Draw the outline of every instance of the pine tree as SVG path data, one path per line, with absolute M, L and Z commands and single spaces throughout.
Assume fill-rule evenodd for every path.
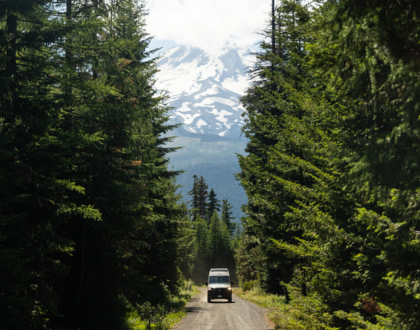
M 100 213 L 91 207 L 69 200 L 69 195 L 82 195 L 85 189 L 66 176 L 66 164 L 69 158 L 63 151 L 66 147 L 59 129 L 63 114 L 61 110 L 57 88 L 57 52 L 51 45 L 57 44 L 64 35 L 64 25 L 54 19 L 54 15 L 50 10 L 58 3 L 39 1 L 4 1 L 0 6 L 1 19 L 0 28 L 0 63 L 0 160 L 0 230 L 1 234 L 0 245 L 0 322 L 5 329 L 44 329 L 49 323 L 48 319 L 58 315 L 59 300 L 54 281 L 66 272 L 66 268 L 60 261 L 71 254 L 74 245 L 70 238 L 62 234 L 60 228 L 70 220 L 72 214 L 79 214 L 94 220 L 100 219 Z
M 118 327 L 129 307 L 147 301 L 156 304 L 167 299 L 167 289 L 173 292 L 177 290 L 178 280 L 176 241 L 178 237 L 178 224 L 173 221 L 177 213 L 174 179 L 176 173 L 168 170 L 166 154 L 172 150 L 164 146 L 168 139 L 163 137 L 173 126 L 166 125 L 168 108 L 160 104 L 164 99 L 153 89 L 153 75 L 156 71 L 156 64 L 150 59 L 146 50 L 150 40 L 144 30 L 143 7 L 131 1 L 121 1 L 110 7 L 103 7 L 101 2 L 87 8 L 74 2 L 71 8 L 79 14 L 71 17 L 73 24 L 82 24 L 84 30 L 75 35 L 69 35 L 67 47 L 71 50 L 67 71 L 74 75 L 73 69 L 77 69 L 77 77 L 70 90 L 63 84 L 69 106 L 70 125 L 67 129 L 79 140 L 71 140 L 73 150 L 71 164 L 77 171 L 71 173 L 72 177 L 85 186 L 86 193 L 81 200 L 94 204 L 102 213 L 102 222 L 92 223 L 81 217 L 75 218 L 66 230 L 76 243 L 74 255 L 67 263 L 71 270 L 66 280 L 72 286 L 62 284 L 63 308 L 72 312 L 62 325 L 93 328 Z M 63 79 L 67 81 L 71 75 L 63 74 Z
M 209 225 L 207 242 L 208 256 L 210 268 L 218 268 L 225 267 L 233 269 L 233 252 L 231 248 L 231 242 L 229 234 L 226 226 L 221 220 L 217 212 L 214 212 Z
M 209 222 L 208 211 L 207 213 L 208 205 L 208 186 L 205 180 L 201 175 L 199 178 L 194 174 L 194 182 L 192 190 L 188 194 L 193 197 L 189 204 L 192 205 L 193 219 L 194 222 L 199 217 Z
M 228 228 L 234 228 L 234 224 L 230 222 L 231 218 L 230 205 L 227 200 L 224 200 L 224 208 L 229 224 L 225 220 L 221 221 L 218 211 L 220 211 L 220 203 L 213 188 L 208 195 L 207 191 L 208 187 L 205 180 L 201 175 L 199 179 L 195 174 L 193 188 L 188 194 L 193 197 L 189 204 L 193 206 L 192 212 L 193 214 L 193 220 L 195 232 L 195 259 L 194 280 L 199 283 L 203 281 L 207 274 L 209 269 L 213 267 L 228 267 L 231 271 L 233 278 L 235 275 L 235 266 L 231 241 L 231 235 Z M 212 216 L 208 214 L 213 209 Z M 206 217 L 202 217 L 205 213 Z
M 186 208 L 183 210 L 184 216 L 180 222 L 176 247 L 177 245 L 179 268 L 183 275 L 187 279 L 191 279 L 195 280 L 196 264 L 196 231 L 193 224 L 192 220 L 188 212 L 187 206 L 184 204 L 181 206 Z
M 264 252 L 260 243 L 259 239 L 254 236 L 256 235 L 247 234 L 244 229 L 241 233 L 239 239 L 238 246 L 235 250 L 234 256 L 236 264 L 236 272 L 238 281 L 241 286 L 244 282 L 252 281 L 258 281 L 261 275 L 266 273 L 264 258 L 265 260 Z
M 319 26 L 330 26 L 328 32 L 320 34 L 319 41 L 312 50 L 314 64 L 321 68 L 325 78 L 331 81 L 330 86 L 340 97 L 343 120 L 340 128 L 343 148 L 348 150 L 346 157 L 347 163 L 346 187 L 349 194 L 353 195 L 359 207 L 352 216 L 352 222 L 343 227 L 349 237 L 353 237 L 351 245 L 356 247 L 345 252 L 357 263 L 354 277 L 362 278 L 363 282 L 358 291 L 363 293 L 363 308 L 358 311 L 364 316 L 369 308 L 372 322 L 378 322 L 386 329 L 415 329 L 419 327 L 417 320 L 418 303 L 414 298 L 416 290 L 405 291 L 403 282 L 410 281 L 415 288 L 420 278 L 413 274 L 418 265 L 400 260 L 417 260 L 418 249 L 414 248 L 418 219 L 416 206 L 410 202 L 417 198 L 418 182 L 417 149 L 412 147 L 418 144 L 417 131 L 419 94 L 417 86 L 418 64 L 413 55 L 417 46 L 413 42 L 413 37 L 418 31 L 418 20 L 416 15 L 420 8 L 417 4 L 404 1 L 397 7 L 390 6 L 388 1 L 374 1 L 365 6 L 348 1 L 327 3 L 325 15 L 320 19 Z M 388 318 L 374 316 L 378 303 L 382 304 L 383 312 Z
M 239 176 L 250 200 L 245 210 L 248 214 L 244 221 L 246 243 L 241 248 L 238 262 L 252 262 L 266 290 L 283 294 L 290 300 L 290 291 L 297 292 L 302 295 L 323 295 L 328 287 L 334 286 L 336 297 L 324 297 L 333 309 L 344 301 L 354 301 L 357 290 L 361 288 L 361 282 L 355 280 L 358 286 L 348 289 L 348 284 L 337 268 L 338 262 L 348 252 L 346 239 L 336 237 L 340 226 L 347 226 L 354 207 L 354 201 L 343 192 L 344 183 L 339 180 L 343 165 L 335 159 L 341 152 L 338 141 L 336 108 L 325 99 L 330 96 L 324 82 L 312 73 L 303 44 L 312 45 L 315 39 L 308 31 L 309 16 L 315 15 L 297 1 L 282 1 L 278 9 L 278 26 L 276 54 L 269 53 L 272 49 L 268 50 L 266 56 L 275 56 L 270 67 L 264 61 L 260 72 L 267 81 L 264 86 L 259 79 L 245 96 L 251 116 L 245 132 L 250 135 L 249 156 L 239 158 L 243 173 Z M 243 279 L 252 275 L 245 265 L 238 265 L 239 274 Z M 354 271 L 357 265 L 349 260 L 346 271 Z M 273 143 L 267 148 L 266 143 L 261 143 L 268 135 Z M 272 108 L 264 108 L 265 102 L 270 99 Z M 332 280 L 331 273 L 341 280 Z M 258 93 L 265 96 L 257 99 Z M 345 150 L 342 155 L 347 155 Z
M 197 183 L 197 188 L 198 212 L 200 216 L 202 219 L 206 219 L 207 222 L 209 222 L 209 218 L 207 217 L 208 211 L 207 213 L 208 205 L 208 186 L 205 180 L 201 175 Z
M 234 221 L 235 217 L 232 217 L 233 212 L 230 211 L 233 207 L 226 198 L 222 201 L 222 205 L 221 218 L 222 222 L 226 224 L 230 237 L 233 237 L 233 234 L 237 225 L 236 223 L 232 221 L 233 219 Z
M 241 240 L 242 233 L 239 226 L 235 226 L 235 232 L 233 236 L 232 243 L 232 248 L 235 252 L 238 248 L 240 243 L 240 238 Z
M 285 293 L 285 288 L 280 286 L 280 282 L 290 283 L 299 259 L 285 251 L 271 248 L 272 239 L 297 245 L 295 238 L 302 235 L 301 227 L 286 217 L 291 207 L 297 207 L 295 192 L 291 188 L 295 183 L 311 185 L 310 174 L 304 175 L 302 166 L 306 160 L 303 154 L 304 148 L 312 149 L 309 145 L 305 146 L 300 144 L 312 142 L 304 137 L 311 121 L 317 123 L 316 113 L 308 114 L 308 123 L 304 123 L 309 100 L 302 96 L 302 92 L 307 93 L 310 89 L 311 77 L 302 59 L 307 55 L 302 44 L 311 42 L 311 37 L 305 32 L 305 24 L 309 19 L 310 15 L 308 10 L 300 5 L 300 1 L 282 1 L 276 12 L 274 30 L 275 48 L 272 43 L 273 27 L 265 33 L 270 42 L 261 42 L 263 53 L 257 55 L 257 63 L 252 72 L 256 77 L 254 84 L 241 99 L 247 111 L 247 122 L 243 130 L 249 141 L 246 149 L 248 156 L 239 158 L 241 171 L 239 178 L 248 196 L 248 204 L 244 210 L 247 215 L 244 224 L 245 231 L 257 236 L 263 246 L 266 262 L 265 273 L 262 277 L 262 285 L 272 292 Z M 293 157 L 302 159 L 301 164 L 292 164 Z M 283 166 L 277 163 L 280 159 Z M 317 135 L 315 127 L 312 131 Z
M 167 133 L 174 127 L 166 124 L 168 107 L 161 105 L 165 97 L 157 94 L 153 87 L 156 64 L 147 51 L 150 40 L 144 30 L 144 8 L 129 0 L 108 4 L 96 1 L 90 3 L 68 0 L 64 7 L 61 3 L 25 2 L 3 3 L 0 43 L 2 67 L 7 69 L 1 71 L 0 118 L 0 182 L 3 187 L 0 204 L 0 224 L 2 235 L 0 239 L 0 265 L 1 269 L 0 314 L 2 327 L 17 329 L 38 329 L 62 327 L 89 328 L 119 328 L 128 312 L 147 299 L 155 304 L 168 300 L 168 289 L 174 293 L 179 287 L 178 252 L 176 245 L 183 227 L 178 224 L 183 212 L 176 204 L 178 200 L 174 180 L 177 173 L 167 169 L 167 153 L 174 150 L 166 147 Z
M 203 279 L 205 278 L 208 273 L 209 267 L 208 261 L 209 259 L 209 252 L 207 238 L 208 234 L 207 223 L 202 219 L 197 219 L 195 222 L 195 258 L 194 279 L 196 283 L 204 283 Z
M 197 192 L 198 186 L 198 178 L 194 173 L 193 180 L 194 178 L 193 186 L 192 190 L 188 192 L 188 195 L 192 196 L 192 200 L 190 201 L 192 216 L 193 221 L 196 221 L 198 216 L 197 212 L 198 208 L 198 190 Z
M 216 198 L 217 194 L 215 193 L 213 189 L 211 189 L 209 194 L 208 197 L 208 206 L 207 210 L 208 214 L 207 216 L 209 219 L 214 212 L 215 211 L 219 211 L 220 213 L 220 201 Z
M 420 7 L 404 0 L 398 9 L 387 2 L 374 1 L 365 6 L 351 1 L 328 1 L 318 10 L 308 11 L 296 1 L 282 1 L 276 12 L 277 20 L 266 35 L 268 41 L 253 73 L 258 77 L 242 100 L 247 109 L 248 121 L 244 131 L 249 138 L 247 157 L 240 157 L 242 173 L 238 176 L 250 200 L 244 209 L 248 216 L 242 219 L 245 230 L 236 255 L 240 281 L 258 279 L 269 291 L 289 293 L 295 304 L 301 294 L 322 303 L 316 309 L 336 315 L 323 327 L 351 328 L 418 329 L 417 273 L 417 194 L 417 139 L 414 128 L 418 120 L 417 62 L 413 58 L 416 47 L 413 37 L 417 32 L 417 13 Z M 317 23 L 318 28 L 305 31 L 309 17 Z M 281 281 L 286 284 L 287 291 L 274 285 Z M 309 326 L 302 321 L 302 328 Z

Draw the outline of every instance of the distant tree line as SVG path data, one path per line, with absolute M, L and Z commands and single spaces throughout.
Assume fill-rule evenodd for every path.
M 419 131 L 420 117 L 419 60 L 420 2 L 382 0 L 363 2 L 344 0 L 313 1 L 306 5 L 297 0 L 273 1 L 271 22 L 265 33 L 255 66 L 250 69 L 255 80 L 240 101 L 246 109 L 244 133 L 248 139 L 247 155 L 239 157 L 241 172 L 238 177 L 248 196 L 248 204 L 244 206 L 243 233 L 236 255 L 238 275 L 242 282 L 253 280 L 265 291 L 282 295 L 302 314 L 295 320 L 301 329 L 368 329 L 411 330 L 420 329 L 420 274 Z
M 235 276 L 235 264 L 233 252 L 238 242 L 240 229 L 234 221 L 231 210 L 232 206 L 227 199 L 223 199 L 221 204 L 212 188 L 208 193 L 208 186 L 205 179 L 202 176 L 198 177 L 194 174 L 193 179 L 194 181 L 192 190 L 188 193 L 191 197 L 188 220 L 190 224 L 191 232 L 189 241 L 191 244 L 189 248 L 190 260 L 184 264 L 183 271 L 199 285 L 205 282 L 210 268 L 218 268 L 225 267 L 229 268 L 233 276 Z
M 178 291 L 182 277 L 178 268 L 179 260 L 178 242 L 183 236 L 183 210 L 178 203 L 174 181 L 177 173 L 167 169 L 169 150 L 165 145 L 169 138 L 164 137 L 173 127 L 167 124 L 169 109 L 153 86 L 156 63 L 148 49 L 150 38 L 144 30 L 144 6 L 132 0 L 110 1 L 47 1 L 43 0 L 27 1 L 1 1 L 0 8 L 0 300 L 0 329 L 129 329 L 126 319 L 127 313 L 137 312 L 144 302 L 164 305 L 170 295 Z

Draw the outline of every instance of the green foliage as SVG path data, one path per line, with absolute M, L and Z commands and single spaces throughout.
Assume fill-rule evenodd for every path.
M 305 59 L 306 51 L 302 45 L 313 42 L 313 38 L 308 32 L 306 26 L 311 13 L 297 1 L 283 1 L 276 11 L 274 38 L 275 47 L 262 41 L 263 53 L 259 54 L 257 63 L 254 71 L 257 76 L 253 85 L 241 100 L 247 110 L 248 121 L 244 128 L 244 134 L 250 139 L 247 146 L 248 156 L 239 158 L 242 172 L 237 176 L 248 195 L 248 203 L 244 209 L 248 216 L 243 219 L 245 235 L 254 236 L 264 256 L 260 262 L 255 259 L 262 287 L 272 292 L 287 294 L 285 286 L 281 282 L 289 283 L 295 274 L 305 268 L 309 270 L 302 279 L 301 288 L 304 294 L 306 290 L 306 278 L 311 276 L 314 254 L 308 253 L 307 245 L 315 245 L 316 235 L 314 225 L 317 213 L 314 207 L 319 207 L 318 212 L 329 212 L 332 208 L 330 197 L 334 194 L 326 189 L 327 185 L 336 181 L 335 169 L 332 163 L 338 148 L 330 139 L 334 134 L 331 118 L 332 111 L 323 95 L 314 87 L 317 83 L 312 75 Z M 265 33 L 271 35 L 271 29 Z
M 208 232 L 207 224 L 203 219 L 199 219 L 195 223 L 195 248 L 194 271 L 194 275 L 193 277 L 196 283 L 204 283 L 207 274 L 209 269 L 208 264 L 209 253 L 208 248 L 208 244 L 207 240 Z
M 216 198 L 217 194 L 215 193 L 213 189 L 211 189 L 209 194 L 208 197 L 208 206 L 207 210 L 208 214 L 207 217 L 210 218 L 212 214 L 216 211 L 219 211 L 220 213 L 220 201 Z
M 165 95 L 158 95 L 153 86 L 156 64 L 147 50 L 150 40 L 144 29 L 144 6 L 128 0 L 110 4 L 72 0 L 65 2 L 46 2 L 6 1 L 1 4 L 0 43 L 0 159 L 0 232 L 0 322 L 5 329 L 83 328 L 95 329 L 121 328 L 127 311 L 149 300 L 153 309 L 179 290 L 182 275 L 177 267 L 179 258 L 177 244 L 184 236 L 183 208 L 179 206 L 174 181 L 177 173 L 167 169 L 167 154 L 175 149 L 166 147 L 168 132 L 174 127 L 166 124 L 168 108 L 163 105 Z
M 339 328 L 329 326 L 332 316 L 327 311 L 327 307 L 319 297 L 304 297 L 292 288 L 291 295 L 293 303 L 288 303 L 284 297 L 265 293 L 258 289 L 246 291 L 237 290 L 236 292 L 240 297 L 268 309 L 267 315 L 270 321 L 274 323 L 276 329 L 286 329 L 290 330 L 301 329 L 332 330 L 338 330 Z
M 174 141 L 167 145 L 176 147 L 188 145 L 188 148 L 183 148 L 174 153 L 170 154 L 170 161 L 172 166 L 176 169 L 181 169 L 185 171 L 176 178 L 179 185 L 179 192 L 184 196 L 182 201 L 187 202 L 191 199 L 187 192 L 192 190 L 193 182 L 190 175 L 194 173 L 198 176 L 203 176 L 217 194 L 218 200 L 228 199 L 233 206 L 233 216 L 239 219 L 244 215 L 240 208 L 246 201 L 246 196 L 244 190 L 235 179 L 232 173 L 237 173 L 239 169 L 236 153 L 242 153 L 245 147 L 245 137 L 236 138 L 222 137 L 215 135 L 206 135 L 189 133 L 180 127 L 172 132 L 176 136 Z M 221 147 L 224 151 L 224 157 L 219 157 Z
M 232 221 L 236 218 L 232 217 L 232 212 L 231 210 L 233 207 L 229 202 L 227 199 L 223 199 L 222 204 L 221 217 L 221 221 L 226 224 L 227 229 L 229 233 L 230 237 L 233 237 L 233 234 L 237 225 L 236 223 Z
M 256 238 L 250 235 L 245 234 L 244 230 L 239 238 L 238 246 L 235 250 L 234 259 L 235 257 L 237 276 L 239 284 L 241 284 L 245 282 L 252 281 L 259 279 L 260 274 L 264 272 L 263 268 L 264 260 L 261 246 Z
M 413 42 L 417 29 L 419 6 L 404 0 L 398 8 L 387 2 L 372 1 L 367 6 L 351 1 L 328 1 L 309 11 L 297 1 L 281 1 L 277 9 L 274 28 L 266 32 L 267 39 L 274 43 L 262 43 L 263 49 L 254 71 L 257 78 L 242 100 L 247 109 L 248 123 L 243 129 L 249 140 L 247 148 L 248 156 L 239 158 L 242 171 L 238 176 L 250 200 L 244 209 L 247 215 L 242 219 L 245 230 L 236 252 L 238 274 L 243 281 L 258 280 L 264 290 L 285 295 L 286 302 L 296 307 L 296 318 L 292 317 L 292 327 L 313 328 L 418 329 L 418 301 L 418 172 L 417 131 L 418 117 L 418 64 L 412 55 L 417 47 Z M 318 309 L 322 310 L 321 322 L 310 320 Z
M 192 207 L 193 221 L 196 221 L 199 216 L 202 219 L 209 220 L 210 216 L 207 211 L 208 209 L 208 186 L 205 180 L 201 175 L 199 178 L 194 174 L 194 182 L 192 190 L 188 194 L 192 196 L 191 205 Z M 214 199 L 212 207 L 216 207 Z M 211 197 L 215 199 L 215 196 Z
M 246 282 L 242 284 L 242 288 L 244 292 L 247 291 L 252 290 L 254 288 L 255 282 L 253 281 L 250 281 Z
M 235 232 L 233 236 L 232 243 L 232 249 L 235 251 L 239 246 L 241 238 L 241 230 L 238 225 L 238 224 L 235 223 Z
M 226 224 L 222 222 L 217 212 L 214 212 L 210 222 L 208 230 L 207 243 L 207 247 L 209 255 L 209 262 L 212 268 L 218 268 L 225 267 L 230 268 L 228 267 L 233 264 L 233 254 L 231 248 L 231 241 L 229 233 Z M 230 269 L 234 270 L 232 266 Z
M 313 52 L 312 62 L 321 69 L 322 75 L 335 78 L 330 86 L 340 97 L 340 102 L 346 107 L 342 109 L 343 120 L 341 126 L 343 148 L 347 149 L 348 170 L 346 171 L 347 191 L 357 198 L 361 207 L 355 209 L 354 225 L 346 227 L 347 234 L 353 236 L 352 244 L 360 246 L 359 251 L 351 252 L 358 268 L 356 277 L 371 285 L 360 290 L 371 299 L 385 307 L 381 313 L 390 315 L 390 319 L 399 318 L 399 323 L 410 329 L 418 328 L 416 289 L 419 276 L 413 274 L 418 267 L 408 260 L 417 260 L 418 253 L 416 236 L 418 213 L 412 201 L 416 199 L 418 188 L 417 150 L 413 147 L 417 142 L 416 123 L 418 119 L 418 97 L 417 84 L 413 79 L 418 73 L 415 60 L 406 51 L 406 56 L 401 55 L 416 30 L 418 6 L 404 1 L 399 8 L 386 7 L 387 2 L 373 2 L 366 6 L 356 6 L 347 0 L 334 5 L 328 4 L 319 24 L 330 24 L 330 33 L 320 34 L 320 38 Z M 377 319 L 386 324 L 381 317 L 373 317 L 370 306 L 365 302 L 361 307 L 361 316 L 375 324 Z M 397 37 L 396 33 L 409 27 L 413 30 L 407 31 Z M 328 68 L 324 64 L 324 60 L 329 63 Z
M 198 178 L 195 174 L 193 188 L 188 194 L 193 197 L 189 204 L 193 207 L 190 211 L 192 214 L 190 225 L 193 233 L 190 241 L 194 256 L 194 260 L 190 263 L 190 270 L 184 273 L 189 273 L 196 283 L 204 283 L 207 278 L 209 269 L 227 267 L 230 271 L 232 279 L 236 279 L 235 272 L 236 267 L 233 255 L 232 238 L 229 228 L 234 228 L 234 224 L 229 220 L 233 219 L 229 211 L 231 207 L 227 199 L 223 201 L 223 206 L 221 212 L 222 220 L 217 211 L 220 211 L 220 204 L 213 189 L 207 194 L 208 187 L 203 177 Z M 200 216 L 206 214 L 206 219 Z M 211 218 L 209 215 L 213 209 Z
M 198 293 L 197 287 L 193 286 L 192 281 L 184 281 L 182 289 L 179 294 L 171 296 L 167 302 L 163 305 L 152 306 L 149 302 L 137 306 L 136 310 L 127 313 L 126 320 L 127 329 L 132 330 L 146 330 L 150 329 L 161 330 L 167 330 L 171 328 L 186 315 L 185 308 L 186 305 L 192 296 Z

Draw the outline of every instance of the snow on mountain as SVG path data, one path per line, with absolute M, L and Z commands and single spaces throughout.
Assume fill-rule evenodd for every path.
M 254 58 L 247 49 L 231 49 L 219 57 L 212 56 L 197 48 L 178 46 L 168 50 L 162 54 L 159 63 L 159 71 L 156 77 L 156 87 L 161 90 L 166 90 L 169 94 L 169 104 L 174 108 L 171 114 L 171 123 L 182 123 L 184 129 L 192 133 L 201 134 L 215 134 L 221 136 L 239 136 L 240 130 L 244 123 L 241 116 L 244 111 L 243 107 L 239 104 L 239 98 L 250 84 L 245 70 L 252 65 Z

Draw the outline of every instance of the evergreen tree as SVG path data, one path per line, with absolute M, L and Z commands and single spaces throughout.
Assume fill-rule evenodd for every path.
M 182 202 L 181 206 L 181 210 L 182 214 L 181 219 L 179 222 L 179 228 L 177 238 L 177 249 L 179 256 L 178 263 L 179 261 L 179 268 L 185 278 L 189 279 L 193 279 L 195 270 L 196 260 L 196 247 L 195 243 L 196 237 L 196 231 L 193 224 L 192 219 L 190 215 L 186 204 Z
M 374 324 L 377 320 L 384 329 L 415 329 L 419 327 L 417 310 L 416 289 L 403 289 L 408 280 L 416 288 L 419 278 L 414 273 L 419 266 L 406 260 L 417 260 L 418 251 L 415 234 L 418 229 L 418 213 L 416 204 L 411 202 L 417 198 L 418 182 L 418 172 L 417 149 L 412 147 L 418 144 L 417 128 L 419 95 L 417 86 L 418 64 L 412 55 L 416 48 L 413 37 L 418 32 L 418 5 L 404 0 L 397 9 L 387 1 L 382 2 L 374 1 L 365 6 L 348 1 L 337 2 L 329 1 L 326 5 L 325 15 L 320 19 L 319 26 L 330 26 L 328 32 L 321 33 L 318 43 L 312 50 L 314 64 L 323 69 L 322 74 L 332 80 L 330 86 L 340 97 L 343 119 L 341 127 L 342 146 L 347 150 L 347 191 L 356 198 L 358 208 L 352 218 L 353 223 L 345 227 L 353 245 L 359 245 L 358 249 L 346 252 L 358 263 L 354 277 L 362 278 L 366 286 L 361 286 L 359 290 L 363 295 L 361 315 L 368 315 Z M 374 316 L 379 311 L 378 302 L 386 318 Z
M 197 283 L 201 283 L 207 275 L 210 268 L 221 267 L 229 267 L 233 278 L 235 275 L 235 266 L 232 247 L 231 236 L 228 226 L 229 225 L 231 229 L 235 228 L 233 223 L 229 222 L 232 219 L 230 209 L 232 208 L 226 199 L 223 202 L 225 212 L 223 216 L 227 216 L 229 224 L 226 221 L 224 217 L 222 222 L 217 211 L 220 211 L 220 203 L 213 189 L 207 194 L 208 187 L 205 180 L 202 176 L 198 178 L 195 174 L 193 187 L 189 194 L 192 198 L 189 205 L 193 206 L 192 212 L 193 216 L 193 226 L 195 230 L 195 256 L 193 278 Z M 211 218 L 209 215 L 211 210 L 213 210 Z M 202 217 L 205 213 L 206 217 Z
M 192 190 L 188 194 L 193 197 L 190 203 L 194 209 L 192 209 L 193 215 L 193 222 L 199 217 L 206 220 L 208 223 L 209 219 L 207 210 L 208 208 L 208 186 L 205 180 L 201 175 L 199 178 L 194 174 L 194 182 Z
M 313 172 L 307 165 L 305 150 L 313 150 L 312 139 L 317 137 L 306 138 L 305 135 L 309 128 L 317 136 L 316 127 L 311 128 L 310 124 L 318 122 L 317 114 L 310 109 L 308 97 L 302 97 L 300 93 L 310 94 L 311 84 L 311 76 L 304 64 L 303 58 L 307 55 L 303 45 L 312 41 L 305 29 L 305 23 L 309 21 L 310 15 L 309 10 L 300 5 L 300 1 L 282 1 L 280 6 L 275 11 L 275 25 L 265 33 L 270 43 L 265 41 L 261 43 L 262 53 L 257 55 L 257 62 L 252 71 L 255 77 L 253 85 L 240 100 L 246 109 L 247 121 L 243 130 L 249 141 L 246 149 L 248 156 L 238 157 L 242 172 L 238 176 L 248 196 L 248 203 L 243 211 L 247 214 L 243 224 L 246 232 L 256 236 L 262 244 L 266 262 L 261 284 L 269 290 L 278 293 L 286 293 L 285 288 L 280 286 L 280 282 L 289 283 L 300 259 L 284 250 L 271 249 L 272 239 L 290 244 L 298 244 L 295 238 L 302 235 L 301 226 L 286 216 L 292 207 L 297 207 L 296 192 L 292 187 L 296 184 L 311 185 L 314 181 L 309 173 L 303 173 L 304 165 Z M 275 163 L 280 155 L 282 165 Z M 274 29 L 275 46 L 271 43 Z
M 235 232 L 233 236 L 232 243 L 232 248 L 235 252 L 237 248 L 238 249 L 240 242 L 240 238 L 241 240 L 242 233 L 239 227 L 240 226 L 235 226 Z
M 262 286 L 268 291 L 285 294 L 287 300 L 292 298 L 289 294 L 298 290 L 300 295 L 322 296 L 329 305 L 322 308 L 334 310 L 352 308 L 360 289 L 367 286 L 361 280 L 342 275 L 356 271 L 357 267 L 354 261 L 347 259 L 349 254 L 356 250 L 356 245 L 349 249 L 349 242 L 338 234 L 339 228 L 349 226 L 354 208 L 354 200 L 344 193 L 343 182 L 339 180 L 345 164 L 336 160 L 337 155 L 347 156 L 346 151 L 341 151 L 338 137 L 336 108 L 325 99 L 330 96 L 324 82 L 312 73 L 303 44 L 307 47 L 315 42 L 308 30 L 309 17 L 315 15 L 297 1 L 282 1 L 277 11 L 279 31 L 276 35 L 276 54 L 271 54 L 272 48 L 268 48 L 266 56 L 273 58 L 270 66 L 263 62 L 259 73 L 267 80 L 265 85 L 259 78 L 245 97 L 247 108 L 251 115 L 244 132 L 251 137 L 248 145 L 249 155 L 239 159 L 243 171 L 239 177 L 250 199 L 245 209 L 248 215 L 244 220 L 244 242 L 238 251 L 238 274 L 242 280 L 254 279 L 254 270 L 258 275 Z M 268 136 L 273 144 L 268 147 L 263 142 Z M 271 108 L 263 108 L 269 99 Z M 343 268 L 339 260 L 348 261 Z M 330 294 L 332 287 L 336 295 Z
M 225 267 L 233 269 L 233 252 L 231 248 L 231 242 L 229 234 L 226 226 L 221 220 L 217 212 L 214 212 L 210 222 L 208 232 L 207 243 L 208 253 L 209 257 L 208 257 L 210 268 L 220 268 Z
M 71 8 L 79 13 L 75 18 L 71 17 L 74 23 L 83 23 L 84 30 L 75 36 L 69 35 L 70 50 L 81 50 L 71 56 L 70 68 L 77 68 L 79 77 L 66 97 L 71 99 L 70 115 L 72 124 L 69 128 L 72 133 L 81 131 L 80 139 L 72 158 L 72 166 L 79 169 L 72 176 L 86 187 L 85 199 L 96 206 L 102 212 L 102 222 L 88 223 L 82 218 L 75 218 L 67 230 L 76 243 L 74 257 L 67 262 L 71 270 L 66 281 L 72 284 L 62 288 L 63 307 L 72 312 L 62 325 L 93 328 L 116 327 L 120 324 L 127 310 L 127 302 L 134 306 L 147 300 L 153 304 L 166 300 L 167 290 L 162 283 L 173 292 L 177 289 L 178 281 L 176 240 L 177 236 L 177 223 L 172 221 L 177 212 L 175 189 L 173 179 L 176 173 L 167 170 L 167 152 L 172 151 L 164 146 L 168 139 L 161 137 L 172 128 L 166 124 L 168 108 L 161 106 L 162 97 L 157 95 L 152 85 L 156 64 L 148 58 L 147 48 L 150 40 L 144 31 L 143 8 L 132 1 L 121 1 L 109 8 L 99 4 L 87 9 L 81 4 L 73 3 Z M 87 43 L 97 48 L 94 53 L 88 51 Z M 104 312 L 104 305 L 109 311 L 100 317 Z
M 248 234 L 243 230 L 239 238 L 238 245 L 234 252 L 234 256 L 236 264 L 236 272 L 239 285 L 249 281 L 255 281 L 259 279 L 260 274 L 264 274 L 264 255 L 262 250 L 262 246 L 260 245 L 258 240 L 255 236 Z
M 204 283 L 204 279 L 205 279 L 208 273 L 209 267 L 208 261 L 209 257 L 209 252 L 207 238 L 208 234 L 207 223 L 202 219 L 198 219 L 195 223 L 195 258 L 194 279 L 196 283 Z
M 68 196 L 84 194 L 84 188 L 66 176 L 68 155 L 62 151 L 67 147 L 59 128 L 63 116 L 58 99 L 56 72 L 58 56 L 56 50 L 49 46 L 57 43 L 64 35 L 64 26 L 55 20 L 50 11 L 58 3 L 41 1 L 3 1 L 0 6 L 1 21 L 0 26 L 0 126 L 0 230 L 0 322 L 5 329 L 45 329 L 50 317 L 58 315 L 59 302 L 54 280 L 66 273 L 66 267 L 60 261 L 73 251 L 73 243 L 68 236 L 62 235 L 60 228 L 70 220 L 72 214 L 77 214 L 91 220 L 100 220 L 100 213 L 92 207 L 71 201 Z
M 215 193 L 213 189 L 211 189 L 209 194 L 208 197 L 208 206 L 207 210 L 208 214 L 207 216 L 209 219 L 214 212 L 215 211 L 219 211 L 220 213 L 220 201 L 216 198 L 217 194 Z
M 3 187 L 0 205 L 0 265 L 1 269 L 0 316 L 3 327 L 13 329 L 39 329 L 61 327 L 88 328 L 119 328 L 129 312 L 146 300 L 156 304 L 168 300 L 168 289 L 175 293 L 179 286 L 178 253 L 176 245 L 184 229 L 178 222 L 183 213 L 176 204 L 178 199 L 173 179 L 177 173 L 167 169 L 167 153 L 174 150 L 166 147 L 167 133 L 174 126 L 166 125 L 168 107 L 162 105 L 163 97 L 152 88 L 156 64 L 147 51 L 150 40 L 144 30 L 144 8 L 129 0 L 108 4 L 98 1 L 88 3 L 69 0 L 63 8 L 62 3 L 24 2 L 3 2 L 1 13 L 4 19 L 1 24 L 0 48 L 3 53 L 1 77 L 0 144 L 0 183 Z
M 236 223 L 232 221 L 236 218 L 231 216 L 233 212 L 230 211 L 233 207 L 226 198 L 222 201 L 222 205 L 221 218 L 222 222 L 226 224 L 230 237 L 233 237 L 233 234 L 237 225 Z
M 412 30 L 396 39 L 405 50 L 416 30 L 416 19 L 407 9 L 417 12 L 418 6 L 403 1 L 402 11 L 375 1 L 365 7 L 350 1 L 329 1 L 318 11 L 308 12 L 295 1 L 282 1 L 278 11 L 276 47 L 267 43 L 265 57 L 255 72 L 259 78 L 243 99 L 250 117 L 244 132 L 249 135 L 248 156 L 240 158 L 242 172 L 239 177 L 249 197 L 246 211 L 244 240 L 237 250 L 238 273 L 242 281 L 260 277 L 268 290 L 276 292 L 275 281 L 282 281 L 293 299 L 300 294 L 325 303 L 316 308 L 337 315 L 328 326 L 344 328 L 418 329 L 418 303 L 415 298 L 418 279 L 414 272 L 418 264 L 406 260 L 417 260 L 417 202 L 417 171 L 415 126 L 418 119 L 417 104 L 416 64 L 408 52 L 403 60 L 389 36 L 410 26 Z M 302 24 L 309 15 L 318 23 L 319 30 L 312 36 L 305 32 L 306 24 Z M 304 56 L 308 49 L 312 59 Z M 309 60 L 318 67 L 309 67 Z
M 193 186 L 192 190 L 188 192 L 188 195 L 192 196 L 192 200 L 190 202 L 192 209 L 191 209 L 193 221 L 196 221 L 198 216 L 198 178 L 194 173 L 193 180 L 194 178 Z
M 197 192 L 198 208 L 198 212 L 200 216 L 202 219 L 206 219 L 207 222 L 209 222 L 209 217 L 207 216 L 208 212 L 207 213 L 208 205 L 208 186 L 205 180 L 201 175 L 197 183 Z

